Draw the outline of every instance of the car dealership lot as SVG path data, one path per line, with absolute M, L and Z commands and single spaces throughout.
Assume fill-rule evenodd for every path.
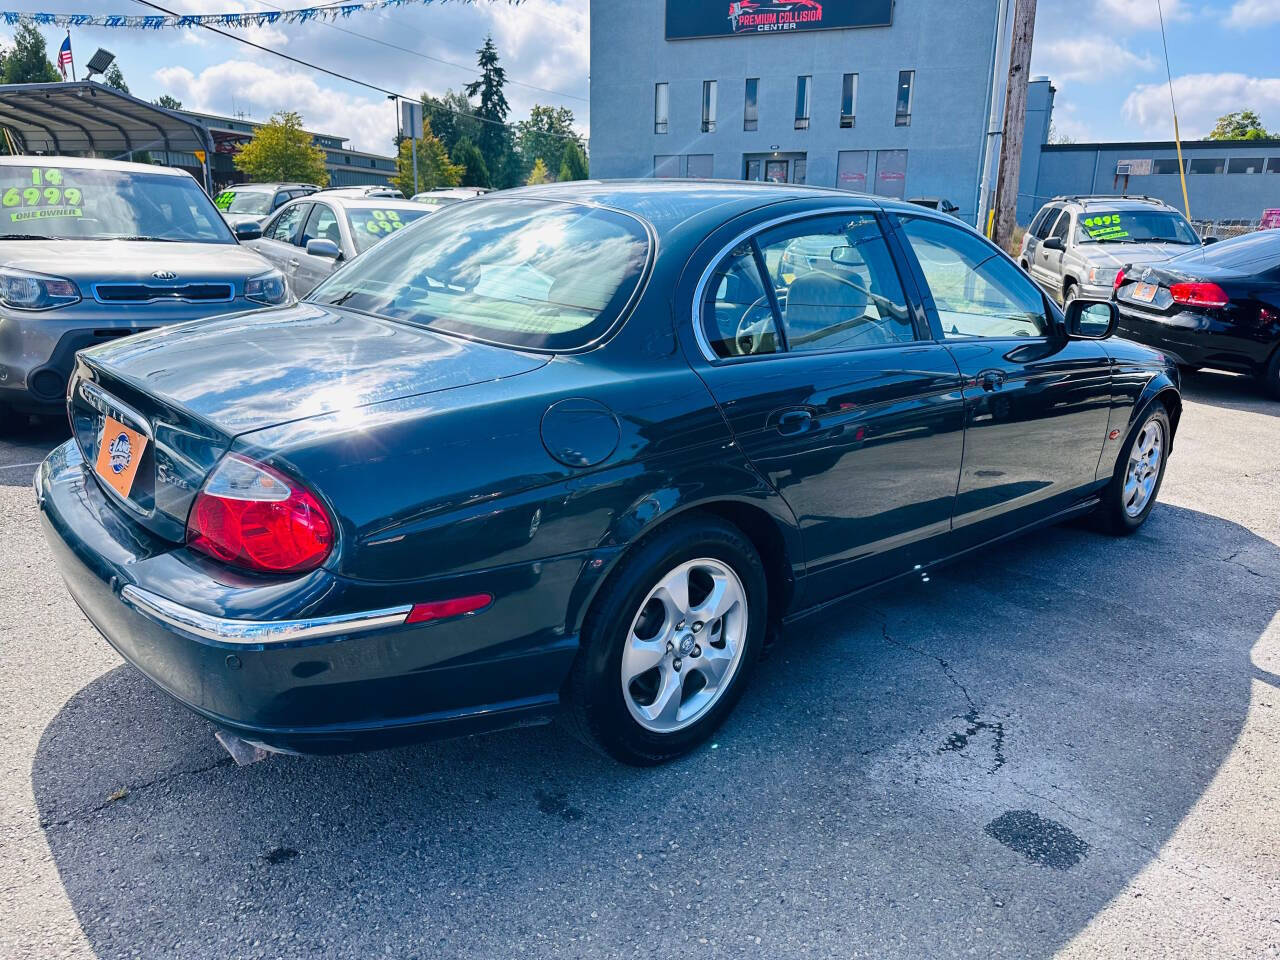
M 1280 496 L 1280 408 L 1241 379 L 1201 373 L 1185 384 L 1186 408 L 1157 511 L 1134 538 L 1118 541 L 1077 526 L 1052 529 L 911 584 L 848 602 L 794 628 L 766 660 L 737 712 L 706 748 L 663 768 L 638 771 L 601 759 L 554 726 L 344 758 L 276 757 L 245 769 L 232 766 L 206 723 L 165 699 L 108 648 L 69 601 L 41 536 L 30 484 L 34 463 L 63 436 L 57 423 L 35 427 L 0 447 L 0 624 L 0 848 L 0 955 L 129 957 L 886 956 L 1011 955 L 1280 956 L 1280 856 Z

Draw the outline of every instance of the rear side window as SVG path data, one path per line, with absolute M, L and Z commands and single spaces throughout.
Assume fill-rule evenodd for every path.
M 1070 219 L 1070 212 L 1064 211 L 1055 224 L 1048 236 L 1057 238 L 1066 241 L 1068 234 Z
M 1034 217 L 1028 227 L 1026 232 L 1033 237 L 1038 237 L 1038 231 L 1048 216 L 1052 208 L 1047 206 L 1041 208 Z
M 1042 240 L 1049 236 L 1051 231 L 1054 226 L 1061 208 L 1056 206 L 1047 208 L 1044 212 L 1044 219 L 1040 221 L 1038 226 L 1034 233 L 1037 238 Z
M 358 258 L 320 285 L 308 299 L 350 308 L 480 340 L 520 348 L 570 350 L 587 346 L 604 334 L 619 317 L 639 286 L 650 256 L 649 236 L 641 221 L 616 211 L 571 203 L 520 198 L 478 200 L 445 208 L 380 242 L 378 256 Z

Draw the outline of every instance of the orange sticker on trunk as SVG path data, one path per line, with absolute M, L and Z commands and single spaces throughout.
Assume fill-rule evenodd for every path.
M 123 497 L 128 497 L 147 443 L 148 438 L 107 415 L 104 422 L 95 468 L 99 476 Z

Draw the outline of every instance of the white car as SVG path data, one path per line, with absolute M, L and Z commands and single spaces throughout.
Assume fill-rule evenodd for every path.
M 302 298 L 339 266 L 373 246 L 381 239 L 405 227 L 408 223 L 430 213 L 430 209 L 405 199 L 352 197 L 329 190 L 287 203 L 264 225 L 262 236 L 245 244 L 282 271 L 294 296 Z
M 473 199 L 491 192 L 488 188 L 476 187 L 459 187 L 455 188 L 440 188 L 415 194 L 411 197 L 412 201 L 432 207 L 439 208 L 464 200 Z

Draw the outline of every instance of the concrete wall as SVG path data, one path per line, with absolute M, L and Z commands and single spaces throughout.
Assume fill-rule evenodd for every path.
M 961 207 L 960 216 L 972 222 L 975 214 L 987 122 L 999 7 L 1004 0 L 897 0 L 892 27 L 740 36 L 666 42 L 664 1 L 591 0 L 591 174 L 600 178 L 652 176 L 656 155 L 712 154 L 715 178 L 741 179 L 745 154 L 802 152 L 807 155 L 807 183 L 834 187 L 840 150 L 872 150 L 867 183 L 872 189 L 876 150 L 907 149 L 906 196 L 944 196 Z M 910 127 L 895 126 L 896 89 L 900 70 L 916 70 Z M 845 72 L 860 74 L 855 128 L 840 129 L 842 78 Z M 793 128 L 797 75 L 812 75 L 810 128 Z M 700 132 L 703 80 L 719 81 L 716 131 Z M 757 131 L 743 130 L 744 86 L 747 77 L 759 77 L 759 118 Z M 654 83 L 669 83 L 669 133 L 654 133 Z M 725 5 L 721 0 L 687 0 Z

